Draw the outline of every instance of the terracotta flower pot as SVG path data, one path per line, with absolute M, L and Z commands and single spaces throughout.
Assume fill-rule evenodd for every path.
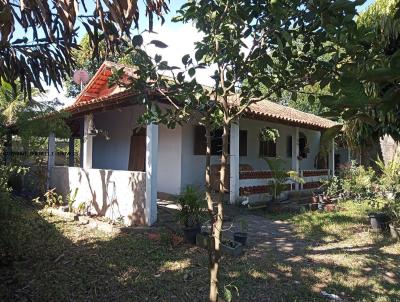
M 329 212 L 333 212 L 336 208 L 336 205 L 331 203 L 330 204 L 326 204 L 325 207 L 325 211 Z

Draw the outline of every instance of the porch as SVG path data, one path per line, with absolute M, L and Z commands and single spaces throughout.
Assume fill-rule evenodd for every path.
M 266 149 L 270 153 L 265 156 L 271 160 L 280 159 L 283 164 L 281 168 L 282 171 L 295 171 L 299 177 L 303 179 L 305 183 L 298 183 L 289 178 L 286 182 L 286 188 L 283 193 L 287 195 L 289 191 L 309 190 L 317 188 L 322 184 L 321 181 L 326 179 L 335 174 L 339 164 L 344 164 L 350 160 L 350 155 L 348 151 L 344 149 L 339 149 L 335 147 L 335 141 L 332 140 L 330 150 L 326 156 L 321 159 L 320 152 L 320 139 L 322 130 L 315 127 L 301 127 L 289 124 L 258 121 L 242 120 L 232 124 L 230 134 L 230 141 L 229 180 L 226 181 L 226 185 L 229 190 L 229 199 L 230 203 L 236 203 L 245 196 L 257 195 L 270 193 L 272 187 L 270 183 L 274 177 L 274 173 L 265 160 L 261 153 Z M 258 136 L 259 130 L 264 127 L 268 127 L 279 130 L 280 136 L 275 142 L 268 143 L 268 146 L 263 146 Z M 253 149 L 245 157 L 241 149 L 240 134 L 245 129 L 251 129 L 248 135 L 253 135 L 252 139 L 259 143 L 252 145 Z
M 53 188 L 66 199 L 76 191 L 76 201 L 73 205 L 74 208 L 84 208 L 85 212 L 91 215 L 104 216 L 114 221 L 119 221 L 126 225 L 153 225 L 157 219 L 157 177 L 159 130 L 158 125 L 152 124 L 140 128 L 135 119 L 129 123 L 118 123 L 125 117 L 121 114 L 118 119 L 107 117 L 108 112 L 90 113 L 73 117 L 69 123 L 75 126 L 75 131 L 70 139 L 70 149 L 74 144 L 75 139 L 80 139 L 80 166 L 77 167 L 73 158 L 74 152 L 70 152 L 69 166 L 55 166 L 56 139 L 53 133 L 48 137 L 48 159 L 47 163 L 48 175 L 48 188 Z M 131 112 L 138 116 L 142 108 L 138 106 L 131 106 Z M 119 131 L 125 127 L 131 130 Z

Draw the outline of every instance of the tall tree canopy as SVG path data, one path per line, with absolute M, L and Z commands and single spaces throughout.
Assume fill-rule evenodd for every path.
M 336 51 L 332 55 L 331 60 L 327 62 L 329 68 L 326 75 L 332 95 L 323 97 L 321 102 L 330 108 L 329 115 L 338 117 L 345 121 L 345 127 L 346 137 L 350 146 L 370 146 L 377 143 L 379 137 L 385 134 L 390 134 L 396 141 L 400 140 L 400 31 L 400 0 L 378 0 L 356 19 L 357 30 L 338 43 L 335 47 Z
M 78 46 L 76 42 L 78 30 L 78 25 L 84 26 L 89 36 L 90 44 L 93 51 L 93 57 L 97 57 L 99 50 L 99 43 L 103 41 L 107 52 L 118 51 L 121 45 L 129 45 L 132 25 L 138 27 L 139 13 L 138 1 L 134 0 L 101 0 L 88 2 L 75 0 L 0 0 L 0 80 L 11 84 L 15 91 L 18 81 L 22 90 L 30 95 L 33 86 L 44 92 L 43 83 L 48 84 L 61 85 L 67 74 L 71 73 L 75 64 L 72 53 Z M 168 9 L 165 0 L 147 0 L 145 4 L 145 12 L 148 17 L 150 31 L 152 28 L 154 14 L 160 18 Z

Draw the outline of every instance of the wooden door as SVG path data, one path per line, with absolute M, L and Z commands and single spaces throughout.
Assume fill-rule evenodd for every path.
M 130 148 L 129 162 L 128 169 L 131 171 L 145 171 L 145 167 L 146 145 L 146 129 L 142 128 L 140 130 L 134 129 L 131 137 Z

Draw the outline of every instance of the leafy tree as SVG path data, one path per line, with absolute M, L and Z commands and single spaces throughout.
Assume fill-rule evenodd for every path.
M 301 111 L 314 114 L 319 116 L 325 113 L 329 110 L 326 106 L 322 105 L 320 101 L 319 96 L 329 94 L 328 88 L 326 87 L 322 90 L 317 84 L 304 87 L 302 90 L 295 93 L 286 91 L 283 92 L 281 98 L 274 98 L 277 102 L 283 105 L 291 107 Z
M 148 110 L 141 119 L 145 122 L 164 123 L 171 127 L 193 120 L 192 112 L 202 112 L 207 127 L 211 125 L 223 128 L 220 179 L 220 192 L 217 199 L 208 198 L 208 206 L 212 228 L 212 243 L 209 252 L 210 280 L 210 301 L 218 301 L 218 274 L 220 262 L 221 232 L 224 212 L 223 195 L 225 191 L 226 168 L 229 155 L 228 140 L 230 128 L 247 109 L 251 104 L 273 97 L 280 98 L 284 92 L 292 92 L 308 85 L 313 85 L 323 79 L 326 66 L 326 55 L 335 50 L 334 45 L 355 26 L 353 18 L 356 13 L 355 6 L 362 2 L 342 1 L 322 1 L 314 2 L 298 0 L 294 1 L 271 1 L 261 2 L 248 0 L 218 1 L 201 0 L 188 2 L 181 7 L 174 21 L 193 22 L 197 29 L 203 33 L 203 39 L 196 43 L 195 56 L 185 55 L 182 59 L 185 68 L 182 70 L 163 61 L 161 56 L 149 57 L 139 47 L 134 51 L 141 60 L 134 61 L 137 68 L 137 78 L 133 79 L 130 88 L 142 93 Z M 214 71 L 212 87 L 204 87 L 198 84 L 194 77 L 197 70 L 207 67 Z M 164 98 L 171 105 L 166 109 L 154 101 L 154 93 Z M 206 168 L 206 182 L 209 187 L 209 163 L 207 159 Z M 151 41 L 157 47 L 168 47 L 160 41 Z M 121 70 L 115 72 L 114 80 L 123 74 Z M 321 90 L 330 82 L 320 84 Z M 171 77 L 163 76 L 167 72 Z M 261 89 L 262 85 L 268 89 Z M 206 135 L 209 139 L 209 130 Z
M 347 144 L 354 149 L 360 150 L 362 146 L 369 149 L 377 145 L 381 136 L 385 134 L 391 135 L 396 141 L 400 140 L 400 100 L 399 96 L 400 64 L 400 33 L 399 28 L 400 4 L 398 0 L 378 0 L 356 19 L 357 27 L 351 35 L 344 36 L 335 46 L 336 51 L 328 63 L 325 78 L 319 81 L 320 85 L 328 83 L 332 95 L 321 97 L 322 104 L 330 108 L 329 115 L 345 121 L 344 131 Z M 371 154 L 364 153 L 364 162 Z
M 78 29 L 77 22 L 84 26 L 88 34 L 94 58 L 98 56 L 100 43 L 104 41 L 106 51 L 117 52 L 122 45 L 129 44 L 132 24 L 138 27 L 139 13 L 138 2 L 126 0 L 108 0 L 90 1 L 94 11 L 89 13 L 85 1 L 71 0 L 53 0 L 41 1 L 21 0 L 17 1 L 4 0 L 0 2 L 0 74 L 1 80 L 11 84 L 15 91 L 18 80 L 23 91 L 30 96 L 32 87 L 33 86 L 44 92 L 43 82 L 47 84 L 62 85 L 62 81 L 74 69 L 73 51 L 78 48 L 76 41 Z M 154 14 L 163 20 L 162 14 L 169 10 L 164 0 L 150 0 L 145 2 L 145 12 L 148 17 L 150 31 L 152 28 Z M 83 10 L 84 14 L 79 13 Z

